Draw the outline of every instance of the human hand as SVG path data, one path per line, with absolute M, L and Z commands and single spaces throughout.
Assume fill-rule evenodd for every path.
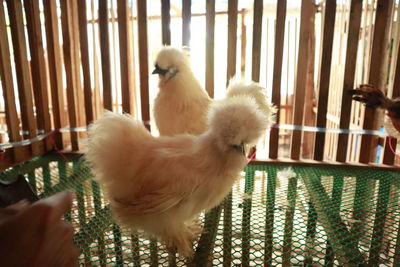
M 0 266 L 78 266 L 78 262 L 79 250 L 72 241 L 73 233 L 72 226 L 63 220 L 62 216 L 70 209 L 72 201 L 72 194 L 69 192 L 60 192 L 48 198 L 40 200 L 31 205 L 26 202 L 21 202 L 0 210 L 0 250 L 2 254 L 0 261 Z

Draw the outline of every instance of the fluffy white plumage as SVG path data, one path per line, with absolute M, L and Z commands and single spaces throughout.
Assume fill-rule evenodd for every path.
M 182 50 L 170 47 L 165 47 L 158 53 L 155 64 L 157 69 L 153 72 L 159 74 L 159 92 L 154 103 L 154 117 L 161 136 L 171 136 L 182 133 L 201 134 L 207 130 L 207 114 L 210 106 L 214 101 L 201 86 L 191 70 L 188 58 Z M 232 80 L 231 79 L 226 98 L 237 97 L 250 96 L 255 99 L 257 104 L 254 108 L 260 108 L 270 121 L 274 121 L 276 110 L 274 106 L 269 104 L 263 88 L 256 82 L 248 83 Z
M 119 222 L 132 229 L 139 229 L 159 238 L 170 246 L 177 246 L 179 254 L 189 256 L 193 253 L 192 242 L 197 233 L 192 221 L 201 212 L 210 209 L 220 203 L 230 190 L 235 180 L 246 163 L 246 158 L 239 147 L 255 143 L 269 125 L 267 117 L 258 109 L 254 109 L 255 100 L 248 97 L 233 97 L 213 104 L 208 115 L 208 131 L 198 136 L 186 134 L 169 137 L 153 137 L 139 121 L 133 119 L 129 116 L 106 112 L 103 117 L 93 123 L 89 129 L 88 150 L 85 158 L 91 164 L 97 181 L 102 184 L 109 199 L 113 213 Z

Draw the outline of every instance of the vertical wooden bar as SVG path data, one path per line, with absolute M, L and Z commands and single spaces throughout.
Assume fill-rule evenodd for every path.
M 10 49 L 7 34 L 7 28 L 5 19 L 6 15 L 4 12 L 3 1 L 0 1 L 0 79 L 2 87 L 5 106 L 6 117 L 7 121 L 7 126 L 9 138 L 10 142 L 15 142 L 23 140 L 20 134 L 19 121 L 15 102 L 14 83 L 13 85 L 12 68 L 10 58 Z M 18 148 L 14 148 L 14 161 L 20 161 L 28 157 L 24 155 L 22 150 Z
M 251 76 L 253 81 L 257 82 L 259 81 L 260 73 L 261 51 L 262 24 L 263 12 L 263 0 L 254 0 L 253 27 L 253 32 L 252 55 L 252 74 Z
M 266 198 L 267 196 L 266 205 L 266 212 L 265 233 L 265 237 L 264 260 L 264 266 L 272 266 L 272 262 L 274 247 L 273 233 L 274 229 L 274 217 L 275 209 L 276 187 L 276 168 L 270 168 L 268 172 L 267 183 L 267 191 Z
M 76 0 L 71 2 L 72 12 L 72 30 L 73 28 L 72 35 L 73 33 L 72 43 L 73 55 L 76 66 L 73 70 L 74 70 L 74 75 L 75 83 L 74 94 L 76 101 L 76 109 L 77 125 L 81 125 L 86 123 L 85 117 L 84 102 L 84 92 L 82 87 L 81 74 L 81 66 L 80 45 L 80 41 L 78 17 L 79 17 L 78 8 L 78 2 L 80 2 Z M 83 132 L 79 132 L 77 137 L 84 137 Z
M 243 204 L 242 227 L 242 241 L 241 245 L 242 249 L 242 266 L 250 266 L 250 251 L 251 229 L 251 212 L 252 202 L 251 198 L 246 198 Z M 254 180 L 255 170 L 249 170 L 246 172 L 245 189 L 245 194 L 250 195 L 252 194 L 254 187 Z
M 342 129 L 348 129 L 350 124 L 351 102 L 351 96 L 347 92 L 348 90 L 353 89 L 354 85 L 355 73 L 357 56 L 358 44 L 361 20 L 362 12 L 362 6 L 363 0 L 351 0 L 349 24 L 347 41 L 346 50 L 346 55 L 343 86 L 341 105 L 339 128 Z M 345 162 L 347 157 L 348 134 L 339 134 L 337 145 L 336 161 Z
M 182 46 L 186 46 L 190 47 L 190 38 L 191 30 L 190 32 L 191 16 L 191 0 L 182 0 Z
M 274 64 L 273 71 L 272 94 L 272 103 L 277 107 L 277 111 L 276 118 L 278 124 L 280 119 L 280 115 L 281 91 L 281 75 L 282 71 L 283 51 L 284 47 L 285 27 L 286 16 L 287 0 L 282 0 L 277 3 L 276 23 L 274 51 Z M 278 157 L 279 135 L 279 128 L 272 128 L 270 133 L 269 156 L 270 158 L 275 159 Z
M 241 55 L 240 70 L 241 78 L 244 78 L 246 69 L 246 53 L 247 37 L 247 33 L 245 21 L 246 9 L 242 9 L 241 12 Z
M 138 40 L 139 48 L 138 55 L 139 53 L 140 76 L 140 87 L 141 105 L 141 109 L 142 119 L 145 123 L 147 128 L 150 130 L 150 125 L 146 122 L 150 121 L 149 101 L 149 97 L 148 64 L 148 49 L 147 18 L 147 0 L 143 0 L 141 1 L 137 1 L 138 31 Z
M 205 75 L 205 84 L 206 90 L 211 98 L 215 97 L 214 96 L 214 45 L 215 23 L 215 0 L 206 0 L 206 57 L 205 68 L 206 66 Z
M 52 0 L 44 0 L 43 3 L 44 7 L 44 11 L 46 32 L 47 54 L 49 69 L 50 82 L 52 102 L 52 106 L 53 124 L 55 129 L 60 129 L 64 124 L 65 118 L 63 89 L 62 72 L 62 64 L 61 49 L 59 39 L 58 19 L 56 2 Z M 58 149 L 63 149 L 62 135 L 60 132 L 55 132 L 54 138 Z
M 101 57 L 103 88 L 103 105 L 105 109 L 112 111 L 112 96 L 111 73 L 110 53 L 109 40 L 109 33 L 108 10 L 108 0 L 99 0 L 99 21 L 100 43 Z M 142 2 L 141 0 L 137 3 Z M 140 11 L 137 12 L 140 14 Z
M 223 235 L 223 266 L 226 267 L 231 266 L 232 262 L 232 192 L 230 192 L 228 196 L 225 198 L 223 210 L 224 212 L 223 224 L 224 222 Z
M 238 9 L 238 0 L 232 0 L 228 2 L 228 32 L 227 65 L 227 83 L 228 85 L 230 79 L 235 76 L 236 72 L 236 60 L 237 38 L 237 31 Z
M 121 81 L 122 99 L 122 108 L 123 112 L 130 114 L 131 112 L 131 87 L 130 80 L 129 76 L 132 75 L 131 64 L 133 59 L 130 47 L 131 44 L 129 36 L 130 32 L 129 11 L 128 2 L 127 0 L 117 1 L 118 17 L 119 40 L 120 60 Z
M 31 64 L 32 82 L 35 101 L 37 120 L 37 124 L 38 128 L 47 132 L 51 132 L 51 127 L 48 98 L 48 82 L 42 37 L 41 24 L 40 19 L 39 0 L 25 0 L 24 3 L 25 12 L 27 23 L 31 60 Z M 50 150 L 53 148 L 49 138 L 45 140 L 46 149 Z
M 86 1 L 77 1 L 78 7 L 79 36 L 80 42 L 80 52 L 82 65 L 83 79 L 84 103 L 85 105 L 86 125 L 88 125 L 94 120 L 93 109 L 92 93 L 91 82 L 90 70 L 89 53 L 88 43 L 87 20 L 87 12 Z
M 12 38 L 16 72 L 17 78 L 19 98 L 22 122 L 22 127 L 24 131 L 28 131 L 27 138 L 33 138 L 36 136 L 37 126 L 34 115 L 33 99 L 32 94 L 32 87 L 29 66 L 23 19 L 21 0 L 6 0 L 9 15 Z M 32 143 L 32 149 L 33 155 L 39 155 L 44 152 L 43 143 L 41 142 Z
M 162 44 L 165 45 L 170 45 L 171 43 L 170 21 L 171 20 L 170 13 L 170 0 L 161 0 L 161 17 L 162 37 Z
M 385 59 L 388 55 L 387 51 L 387 47 L 389 35 L 390 24 L 392 20 L 391 12 L 393 4 L 393 0 L 378 0 L 375 21 L 374 31 L 371 55 L 369 79 L 368 83 L 376 86 L 382 90 L 384 90 L 380 87 L 386 83 L 386 76 L 382 75 L 387 71 L 385 67 Z M 374 156 L 371 152 L 376 154 L 376 137 L 369 135 L 362 135 L 361 139 L 360 160 L 361 163 L 368 163 Z M 375 129 L 380 126 L 377 125 L 375 109 L 366 107 L 364 115 L 363 129 Z
M 382 246 L 382 242 L 384 234 L 386 218 L 387 211 L 390 193 L 390 181 L 387 179 L 379 179 L 379 186 L 378 199 L 377 203 L 372 236 L 369 254 L 368 265 L 371 266 L 375 266 L 379 264 L 380 254 Z
M 287 193 L 288 207 L 286 211 L 285 219 L 284 234 L 282 252 L 282 266 L 291 266 L 291 261 L 292 242 L 292 238 L 294 219 L 294 215 L 296 202 L 297 192 L 297 178 L 290 178 L 289 180 Z
M 336 1 L 325 1 L 325 8 L 323 26 L 322 46 L 320 67 L 319 74 L 319 90 L 317 120 L 316 125 L 317 127 L 326 128 L 326 117 L 327 113 L 330 78 L 331 73 L 332 51 L 333 44 L 335 23 L 336 9 Z M 323 132 L 317 132 L 316 134 L 314 148 L 314 160 L 322 161 L 324 157 L 324 153 L 325 141 L 326 134 Z
M 77 68 L 77 63 L 75 59 L 73 45 L 73 24 L 72 5 L 72 1 L 68 0 L 61 0 L 61 16 L 63 37 L 64 62 L 66 75 L 67 91 L 68 113 L 69 117 L 70 127 L 77 127 L 77 116 L 76 112 L 74 91 L 77 88 L 75 76 L 75 68 Z M 77 132 L 71 130 L 70 134 L 71 136 L 72 150 L 79 150 L 78 137 Z
M 306 89 L 307 71 L 308 58 L 309 54 L 308 44 L 311 30 L 314 30 L 314 25 L 309 24 L 309 19 L 313 11 L 314 6 L 314 0 L 302 0 L 301 11 L 301 19 L 300 30 L 298 58 L 297 63 L 297 73 L 296 77 L 294 109 L 293 118 L 293 125 L 303 125 L 304 106 Z M 302 139 L 302 131 L 298 130 L 293 130 L 291 143 L 291 158 L 296 160 L 300 158 L 301 145 Z

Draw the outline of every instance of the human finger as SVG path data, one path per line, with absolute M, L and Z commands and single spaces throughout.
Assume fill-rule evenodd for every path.
M 51 223 L 58 220 L 71 208 L 73 196 L 72 192 L 68 191 L 64 191 L 56 194 L 50 197 L 40 200 L 33 205 L 46 206 L 50 209 L 50 213 L 48 218 L 47 219 L 48 222 Z

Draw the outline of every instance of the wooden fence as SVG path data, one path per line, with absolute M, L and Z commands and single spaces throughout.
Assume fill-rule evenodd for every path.
M 157 92 L 157 78 L 149 75 L 157 51 L 163 44 L 189 47 L 198 78 L 210 95 L 219 98 L 223 96 L 229 77 L 237 76 L 258 81 L 267 88 L 272 100 L 280 109 L 279 124 L 307 125 L 323 128 L 358 129 L 380 129 L 384 115 L 352 102 L 351 97 L 343 92 L 362 83 L 374 84 L 392 96 L 400 95 L 399 56 L 399 3 L 393 0 L 357 0 L 323 1 L 317 5 L 311 0 L 292 1 L 280 0 L 273 4 L 259 0 L 249 0 L 245 6 L 239 6 L 239 0 L 229 0 L 225 6 L 214 0 L 207 0 L 201 9 L 198 2 L 187 0 L 177 1 L 79 0 L 0 0 L 0 73 L 2 98 L 0 102 L 0 126 L 2 147 L 0 168 L 3 169 L 55 148 L 76 151 L 83 149 L 81 140 L 86 137 L 85 129 L 81 129 L 99 116 L 104 109 L 129 113 L 146 122 L 152 120 L 151 110 L 154 97 Z M 291 130 L 273 128 L 263 141 L 258 157 L 274 159 L 278 158 L 326 160 L 368 163 L 375 162 L 394 165 L 395 157 L 388 145 L 388 139 L 369 135 L 326 133 L 322 132 L 312 133 L 299 129 Z M 26 145 L 11 147 L 5 144 L 31 139 L 35 141 Z

